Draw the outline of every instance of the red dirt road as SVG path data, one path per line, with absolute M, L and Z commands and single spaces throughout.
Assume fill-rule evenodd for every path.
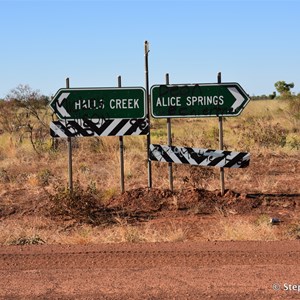
M 277 242 L 201 242 L 141 244 L 117 244 L 74 246 L 43 245 L 39 246 L 0 246 L 0 299 L 7 299 L 300 299 L 300 243 L 296 241 L 279 241 Z

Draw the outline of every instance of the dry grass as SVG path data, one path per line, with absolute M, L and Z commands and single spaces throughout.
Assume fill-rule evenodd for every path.
M 259 224 L 245 219 L 240 218 L 235 220 L 228 220 L 228 219 L 220 221 L 219 227 L 217 231 L 212 235 L 212 240 L 224 240 L 245 241 L 249 241 L 253 240 L 260 241 L 270 241 L 279 240 L 280 238 L 276 232 L 276 228 L 267 222 Z
M 173 224 L 162 227 L 164 228 L 157 229 L 150 225 L 141 226 L 123 225 L 116 226 L 112 228 L 107 229 L 102 232 L 102 237 L 101 242 L 107 243 L 132 242 L 174 242 L 183 241 L 187 239 L 187 234 L 185 230 L 179 226 Z
M 57 235 L 53 227 L 54 223 L 49 220 L 41 217 L 26 217 L 16 220 L 4 220 L 0 222 L 0 244 L 5 245 L 16 244 L 22 240 L 32 241 L 41 239 L 45 242 L 49 240 L 51 241 L 51 237 Z
M 250 151 L 252 155 L 266 155 L 270 153 L 298 155 L 300 150 L 300 135 L 299 128 L 295 128 L 296 119 L 292 120 L 287 112 L 287 103 L 283 101 L 252 101 L 246 108 L 242 115 L 236 118 L 226 118 L 224 124 L 224 139 L 227 150 Z M 43 170 L 49 175 L 45 183 L 50 185 L 59 182 L 67 183 L 68 177 L 68 162 L 66 144 L 65 140 L 60 140 L 60 145 L 57 152 L 44 152 L 41 157 L 37 156 L 26 139 L 21 145 L 12 140 L 5 134 L 0 136 L 0 173 L 5 174 L 11 184 L 23 182 L 27 182 L 29 186 L 38 186 L 42 184 L 41 179 Z M 98 188 L 103 188 L 113 191 L 119 191 L 120 173 L 119 142 L 117 137 L 103 137 L 99 138 L 83 138 L 74 140 L 73 161 L 74 178 L 79 181 L 83 186 L 87 186 L 94 182 Z M 204 118 L 202 119 L 176 119 L 172 121 L 173 135 L 173 144 L 180 146 L 192 146 L 202 148 L 210 147 L 218 149 L 217 118 Z M 125 183 L 127 189 L 147 185 L 146 137 L 124 137 L 125 153 Z M 153 162 L 153 178 L 155 186 L 161 188 L 168 188 L 167 164 L 161 164 Z M 165 120 L 152 120 L 154 128 L 151 133 L 152 143 L 167 144 Z M 189 166 L 174 165 L 174 183 L 177 188 L 186 184 L 185 178 L 191 176 Z M 229 175 L 229 179 L 238 177 L 246 179 L 241 184 L 248 181 L 251 168 L 244 170 L 225 170 Z M 219 189 L 218 176 L 213 176 L 211 180 L 197 183 L 210 190 Z M 263 191 L 267 191 L 274 181 L 267 178 L 263 181 L 259 181 Z M 268 163 L 272 162 L 268 158 Z M 213 171 L 217 173 L 217 168 Z
M 213 225 L 209 226 L 211 227 L 203 233 L 200 239 L 203 240 L 230 241 L 265 241 L 288 240 L 297 238 L 296 236 L 297 232 L 299 235 L 299 226 L 289 227 L 280 227 L 283 225 L 272 225 L 270 221 L 270 216 L 263 214 L 256 217 L 238 216 L 221 217 L 219 220 L 215 221 Z
M 168 225 L 158 229 L 149 224 L 135 226 L 127 224 L 122 221 L 117 225 L 109 227 L 96 227 L 88 225 L 83 225 L 69 229 L 58 226 L 51 220 L 39 217 L 30 218 L 29 216 L 22 219 L 11 221 L 7 220 L 0 223 L 0 244 L 4 245 L 21 244 L 23 240 L 28 243 L 36 241 L 40 243 L 55 244 L 87 244 L 116 243 L 129 242 L 133 243 L 144 242 L 168 242 L 183 241 L 187 239 L 187 231 L 180 226 L 172 223 Z
M 5 220 L 0 223 L 0 244 L 4 245 L 19 244 L 23 242 L 30 243 L 63 244 L 90 244 L 113 243 L 124 243 L 126 242 L 135 243 L 176 242 L 182 242 L 191 239 L 199 241 L 265 241 L 288 240 L 299 239 L 300 233 L 300 228 L 299 224 L 295 224 L 287 226 L 283 229 L 275 225 L 270 225 L 270 218 L 265 214 L 255 218 L 250 218 L 237 216 L 221 217 L 213 221 L 201 234 L 197 234 L 197 237 L 193 237 L 193 233 L 185 226 L 170 220 L 165 226 L 159 226 L 149 223 L 142 225 L 132 225 L 120 220 L 119 224 L 107 227 L 97 227 L 85 224 L 80 226 L 72 227 L 58 225 L 48 219 L 37 217 L 32 218 L 28 217 L 14 221 Z
M 300 157 L 300 120 L 290 115 L 288 102 L 280 100 L 276 101 L 251 101 L 240 117 L 224 119 L 224 142 L 228 150 L 251 151 L 251 161 L 249 169 L 235 170 L 226 170 L 226 187 L 241 192 L 258 192 L 262 193 L 287 192 L 300 193 L 300 185 L 291 187 L 288 182 L 289 178 L 300 181 L 300 176 L 293 162 L 287 168 L 291 169 L 289 176 L 280 175 L 281 166 L 277 164 L 277 158 Z M 14 197 L 1 196 L 7 191 L 23 189 L 25 197 L 30 197 L 38 189 L 45 188 L 50 192 L 54 190 L 54 186 L 60 183 L 67 185 L 68 177 L 68 163 L 66 141 L 60 138 L 58 151 L 45 151 L 39 155 L 34 152 L 28 140 L 18 143 L 15 138 L 7 133 L 0 134 L 0 204 L 15 202 Z M 150 225 L 136 226 L 121 223 L 116 226 L 103 229 L 86 225 L 71 231 L 66 231 L 46 219 L 36 217 L 30 220 L 25 216 L 17 221 L 0 220 L 0 244 L 9 244 L 22 238 L 33 239 L 39 237 L 47 243 L 91 243 L 114 242 L 149 242 L 186 240 L 188 233 L 184 228 L 171 223 L 161 230 Z M 119 192 L 120 174 L 119 142 L 117 137 L 74 139 L 73 160 L 74 179 L 84 187 L 94 187 L 102 192 L 103 202 Z M 218 118 L 205 118 L 201 119 L 172 119 L 173 145 L 218 149 Z M 264 223 L 258 225 L 252 220 L 221 218 L 220 223 L 203 238 L 222 240 L 273 240 L 279 238 L 275 228 Z M 134 188 L 147 187 L 146 137 L 124 137 L 125 153 L 125 186 L 127 190 Z M 219 189 L 218 169 L 208 170 L 202 167 L 200 172 L 193 174 L 190 166 L 173 165 L 174 175 L 174 185 L 176 189 L 188 186 L 201 187 L 211 190 Z M 153 186 L 159 188 L 168 188 L 168 164 L 153 163 Z M 167 144 L 166 120 L 152 120 L 153 129 L 151 135 L 152 143 Z M 260 167 L 258 160 L 263 161 L 264 165 Z M 298 226 L 294 231 L 298 233 Z

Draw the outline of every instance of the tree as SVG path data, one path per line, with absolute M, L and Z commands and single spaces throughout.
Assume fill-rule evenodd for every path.
M 270 97 L 268 98 L 272 100 L 276 98 L 276 92 L 275 91 L 267 97 Z
M 5 97 L 5 100 L 11 101 L 15 101 L 19 103 L 21 107 L 22 106 L 28 107 L 29 106 L 41 107 L 46 106 L 49 100 L 47 96 L 41 95 L 39 90 L 32 90 L 30 86 L 29 85 L 25 85 L 19 84 L 16 88 L 12 89 L 9 94 Z
M 24 138 L 28 137 L 30 140 L 35 151 L 39 153 L 43 148 L 47 146 L 47 140 L 49 137 L 49 133 L 48 116 L 49 116 L 47 104 L 49 100 L 48 97 L 41 95 L 38 90 L 32 90 L 29 85 L 24 85 L 20 84 L 15 88 L 11 90 L 9 94 L 5 98 L 6 101 L 0 102 L 0 126 L 4 130 L 17 137 L 18 141 L 22 142 Z
M 288 84 L 284 81 L 277 81 L 274 85 L 276 89 L 280 94 L 281 96 L 286 97 L 291 96 L 291 92 L 290 89 L 293 88 L 294 88 L 294 83 L 290 83 Z

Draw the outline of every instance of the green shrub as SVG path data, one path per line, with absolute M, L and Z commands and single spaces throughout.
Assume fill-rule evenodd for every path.
M 300 135 L 295 133 L 290 133 L 292 134 L 288 134 L 286 138 L 286 146 L 291 149 L 295 149 L 299 150 L 300 148 Z
M 34 245 L 43 244 L 46 242 L 43 240 L 38 236 L 34 236 L 32 237 L 21 237 L 17 239 L 10 242 L 11 245 Z

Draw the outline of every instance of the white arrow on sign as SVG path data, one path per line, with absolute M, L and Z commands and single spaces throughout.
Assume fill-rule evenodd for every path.
M 235 87 L 228 87 L 228 89 L 233 96 L 234 96 L 236 100 L 231 107 L 233 110 L 234 111 L 243 103 L 244 99 L 244 98 L 240 93 Z
M 66 92 L 62 93 L 59 97 L 58 101 L 56 102 L 56 106 L 57 110 L 62 116 L 66 117 L 70 117 L 70 115 L 65 109 L 62 105 L 63 100 L 69 98 L 67 97 L 71 94 L 69 93 L 64 93 Z

